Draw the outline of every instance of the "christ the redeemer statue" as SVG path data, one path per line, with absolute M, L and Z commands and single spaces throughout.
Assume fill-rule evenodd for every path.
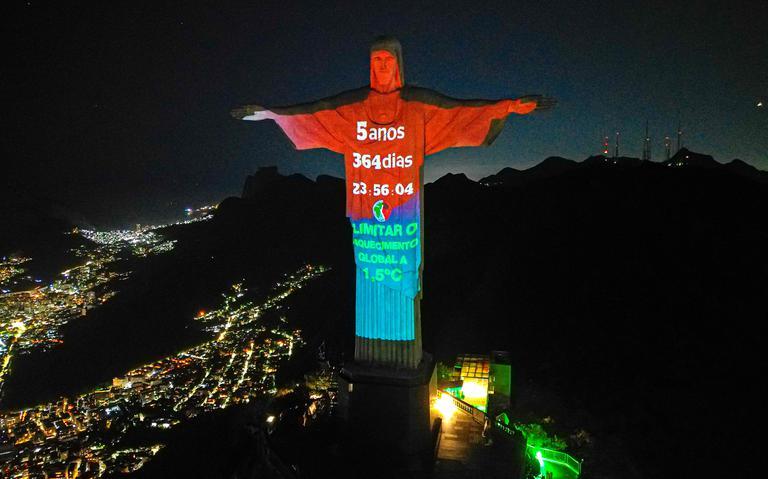
M 399 41 L 390 37 L 380 37 L 372 45 L 370 51 L 370 85 L 317 101 L 293 106 L 268 108 L 249 104 L 233 110 L 232 115 L 238 119 L 256 121 L 270 118 L 279 125 L 298 150 L 324 148 L 344 155 L 346 178 L 346 212 L 351 221 L 356 269 L 355 361 L 402 368 L 417 368 L 422 356 L 420 309 L 422 262 L 423 255 L 422 202 L 424 157 L 447 148 L 490 145 L 500 132 L 509 113 L 525 114 L 552 106 L 554 101 L 537 96 L 496 100 L 457 100 L 427 89 L 405 86 L 402 51 Z

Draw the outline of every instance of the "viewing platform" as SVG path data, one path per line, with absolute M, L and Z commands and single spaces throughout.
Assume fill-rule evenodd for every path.
M 442 426 L 434 472 L 434 478 L 441 479 L 504 477 L 510 478 L 517 477 L 516 472 L 521 469 L 520 458 L 521 454 L 515 452 L 515 444 L 511 441 L 495 441 L 490 445 L 486 446 L 486 440 L 483 436 L 483 422 L 479 422 L 470 414 L 461 409 L 456 408 L 452 410 L 441 410 L 438 414 L 442 419 Z
M 457 398 L 444 391 L 439 391 L 437 400 L 433 408 L 437 417 L 442 418 L 442 426 L 438 444 L 433 478 L 439 479 L 502 477 L 511 478 L 522 478 L 528 462 L 537 462 L 541 473 L 539 477 L 546 479 L 577 479 L 581 474 L 581 462 L 564 452 L 526 446 L 522 435 L 515 430 L 501 423 L 493 423 L 484 412 Z

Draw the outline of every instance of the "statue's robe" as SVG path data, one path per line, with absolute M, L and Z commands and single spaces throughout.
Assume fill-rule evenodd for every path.
M 456 100 L 426 89 L 405 86 L 387 94 L 365 87 L 315 102 L 287 107 L 272 108 L 262 113 L 279 125 L 298 150 L 324 148 L 344 155 L 346 178 L 346 212 L 352 224 L 356 271 L 356 360 L 399 367 L 417 368 L 422 355 L 420 313 L 421 281 L 423 249 L 422 211 L 423 164 L 425 156 L 452 147 L 490 145 L 500 132 L 514 100 Z

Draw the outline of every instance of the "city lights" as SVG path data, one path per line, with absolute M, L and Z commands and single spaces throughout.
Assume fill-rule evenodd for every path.
M 3 477 L 99 477 L 138 470 L 162 448 L 162 444 L 125 448 L 120 442 L 126 434 L 139 428 L 171 429 L 189 418 L 276 392 L 275 376 L 281 364 L 303 343 L 300 331 L 291 328 L 285 317 L 278 313 L 284 301 L 307 282 L 325 273 L 328 269 L 320 265 L 307 265 L 277 281 L 271 293 L 257 301 L 242 283 L 233 284 L 218 307 L 198 310 L 190 320 L 200 323 L 211 339 L 201 344 L 132 370 L 102 386 L 80 395 L 18 411 L 0 412 L 0 447 L 4 449 Z M 46 286 L 28 272 L 30 258 L 4 257 L 0 263 L 0 373 L 0 389 L 17 354 L 32 350 L 44 351 L 63 343 L 61 330 L 66 323 L 105 303 L 117 294 L 117 283 L 132 274 L 123 267 L 126 258 L 141 258 L 171 251 L 175 243 L 158 232 L 159 226 L 139 226 L 134 230 L 108 231 L 75 230 L 71 232 L 90 241 L 73 251 L 81 263 L 64 271 Z M 210 219 L 214 206 L 192 211 L 185 223 Z
M 27 270 L 33 258 L 19 257 L 4 257 L 0 263 L 0 364 L 0 393 L 16 355 L 34 350 L 45 351 L 63 343 L 62 329 L 69 321 L 86 315 L 88 311 L 105 303 L 117 294 L 116 282 L 128 278 L 131 272 L 120 268 L 121 260 L 132 257 L 141 257 L 168 252 L 173 248 L 175 241 L 169 241 L 153 230 L 160 227 L 147 227 L 137 232 L 115 231 L 101 232 L 77 229 L 71 233 L 90 240 L 71 252 L 80 259 L 80 264 L 64 271 L 45 286 L 41 285 L 42 279 L 31 276 Z
M 95 389 L 75 398 L 63 398 L 57 402 L 39 405 L 22 411 L 10 411 L 0 415 L 0 431 L 4 431 L 8 442 L 0 445 L 14 447 L 7 464 L 12 478 L 55 476 L 68 469 L 71 476 L 100 477 L 122 471 L 136 471 L 152 458 L 164 445 L 125 448 L 119 443 L 126 433 L 143 428 L 169 430 L 188 418 L 271 394 L 276 391 L 275 375 L 281 363 L 289 357 L 292 348 L 303 343 L 300 331 L 291 329 L 284 317 L 277 312 L 283 301 L 309 281 L 325 273 L 328 269 L 319 265 L 303 267 L 282 279 L 268 296 L 257 303 L 242 283 L 234 284 L 219 306 L 191 319 L 226 331 L 226 336 L 215 335 L 207 342 L 135 369 L 113 379 L 111 385 Z M 99 439 L 107 430 L 113 439 L 104 443 Z M 275 416 L 269 416 L 267 422 L 276 422 Z

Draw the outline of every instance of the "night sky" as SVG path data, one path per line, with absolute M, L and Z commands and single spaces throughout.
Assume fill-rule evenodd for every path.
M 679 116 L 682 120 L 685 146 L 725 162 L 737 157 L 768 171 L 768 107 L 757 107 L 768 98 L 768 1 L 737 2 L 538 1 L 489 3 L 353 2 L 349 4 L 278 2 L 151 2 L 45 3 L 16 1 L 3 15 L 5 94 L 2 176 L 13 183 L 16 194 L 48 198 L 98 226 L 121 226 L 178 217 L 183 208 L 204 205 L 240 193 L 244 178 L 260 166 L 276 164 L 284 173 L 343 175 L 342 156 L 319 150 L 295 152 L 274 122 L 236 122 L 227 112 L 239 104 L 285 105 L 307 101 L 368 84 L 368 44 L 378 34 L 395 34 L 403 44 L 406 81 L 461 98 L 501 98 L 539 92 L 556 97 L 560 102 L 553 112 L 525 117 L 513 116 L 493 146 L 485 149 L 453 149 L 429 158 L 426 168 L 427 182 L 449 172 L 463 172 L 476 180 L 507 166 L 526 168 L 553 154 L 579 160 L 599 152 L 602 134 L 622 131 L 623 154 L 640 157 L 645 121 L 649 120 L 655 160 L 663 159 L 663 135 L 674 136 Z

